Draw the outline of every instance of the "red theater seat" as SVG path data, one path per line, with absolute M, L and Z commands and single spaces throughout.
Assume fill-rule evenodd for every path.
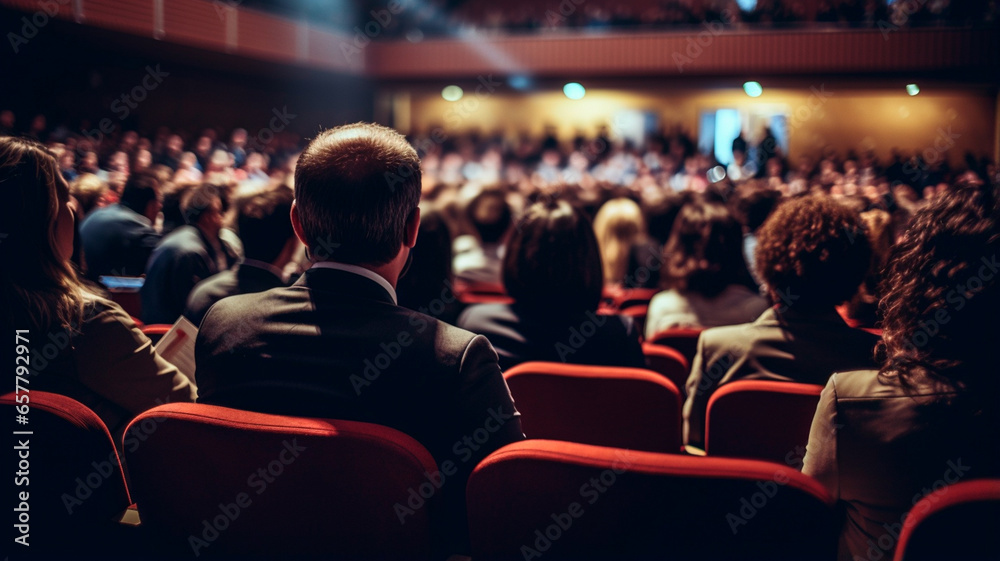
M 702 329 L 698 328 L 672 328 L 656 333 L 646 341 L 646 342 L 667 346 L 677 350 L 685 357 L 689 364 L 693 363 L 694 358 L 697 350 L 697 343 Z
M 645 323 L 648 313 L 648 304 L 643 304 L 639 305 L 633 305 L 623 309 L 620 311 L 620 315 L 632 318 L 634 322 L 636 331 L 640 334 L 640 339 L 644 331 Z
M 1000 520 L 1000 479 L 982 479 L 958 483 L 934 492 L 917 502 L 911 510 L 904 522 L 893 561 L 936 561 L 940 560 L 959 561 L 995 559 L 1000 558 L 1000 536 L 997 525 Z
M 326 558 L 428 558 L 431 550 L 431 522 L 439 499 L 432 493 L 427 506 L 408 512 L 402 525 L 397 508 L 437 470 L 434 459 L 417 441 L 396 430 L 368 423 L 269 415 L 200 404 L 167 404 L 141 414 L 129 425 L 125 440 L 137 443 L 125 451 L 142 522 L 158 538 L 157 549 L 164 548 L 170 555 L 284 559 L 319 556 Z
M 490 283 L 457 283 L 455 288 L 458 295 L 459 301 L 465 304 L 494 303 L 504 303 L 508 304 L 513 302 L 513 298 L 507 295 L 505 288 L 502 284 Z
M 621 310 L 635 306 L 647 306 L 651 300 L 661 289 L 632 288 L 634 289 L 624 289 L 614 294 L 613 301 L 613 306 Z
M 13 558 L 78 558 L 107 557 L 122 553 L 124 532 L 118 521 L 131 503 L 121 465 L 111 435 L 102 420 L 92 411 L 78 401 L 62 395 L 39 391 L 17 394 L 12 392 L 0 396 L 4 415 L 12 421 L 26 410 L 17 408 L 27 404 L 26 424 L 7 423 L 16 431 L 31 431 L 29 435 L 13 434 L 8 466 L 12 492 L 9 499 L 12 536 L 8 538 L 6 549 Z M 15 526 L 19 517 L 29 525 L 28 548 L 12 541 L 21 534 Z M 18 511 L 21 492 L 27 492 L 27 510 Z M 18 403 L 16 398 L 26 396 L 30 401 Z
M 546 362 L 527 362 L 514 367 L 504 374 L 521 417 L 523 429 L 528 438 L 548 439 L 660 452 L 678 453 L 681 449 L 681 404 L 680 393 L 674 384 L 661 375 L 646 369 L 575 365 Z
M 787 466 L 758 461 L 651 453 L 554 441 L 530 440 L 502 447 L 479 464 L 468 481 L 467 498 L 473 560 L 578 559 L 680 559 L 719 560 L 834 559 L 836 548 L 833 500 L 818 482 Z
M 141 331 L 152 341 L 154 345 L 159 342 L 159 341 L 173 326 L 169 324 L 152 324 L 148 325 L 144 325 L 140 327 Z
M 823 386 L 776 381 L 744 380 L 723 384 L 709 399 L 706 415 L 705 450 L 709 455 L 763 459 L 796 466 L 804 456 L 811 425 Z
M 678 351 L 669 347 L 648 343 L 644 343 L 642 347 L 649 369 L 658 372 L 673 382 L 683 397 L 685 393 L 685 385 L 690 373 L 690 366 L 684 356 Z

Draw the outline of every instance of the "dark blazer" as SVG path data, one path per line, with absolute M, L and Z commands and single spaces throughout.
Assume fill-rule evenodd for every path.
M 639 340 L 639 334 L 630 317 L 584 313 L 575 317 L 547 314 L 532 314 L 514 304 L 480 304 L 468 308 L 459 318 L 457 325 L 464 329 L 487 336 L 499 353 L 501 367 L 506 370 L 525 361 L 545 361 L 592 365 L 619 366 L 645 368 L 646 364 Z
M 196 326 L 200 325 L 204 316 L 212 305 L 224 298 L 240 294 L 256 293 L 284 286 L 282 279 L 271 271 L 249 263 L 243 262 L 231 269 L 216 274 L 198 283 L 188 297 L 187 302 L 183 315 Z
M 524 438 L 519 417 L 497 363 L 497 355 L 487 339 L 396 305 L 387 291 L 375 281 L 347 271 L 311 268 L 293 286 L 227 298 L 212 306 L 204 318 L 196 342 L 197 380 L 199 387 L 199 402 L 269 413 L 363 421 L 392 427 L 412 436 L 427 448 L 444 471 L 446 461 L 454 465 L 454 476 L 442 486 L 450 548 L 464 552 L 467 547 L 464 496 L 465 481 L 476 464 L 496 448 Z
M 201 230 L 190 224 L 178 228 L 165 237 L 153 253 L 146 268 L 146 280 L 140 292 L 143 322 L 147 324 L 172 324 L 181 316 L 190 293 L 196 284 L 220 271 L 216 258 L 216 252 Z M 227 270 L 236 261 L 235 254 L 220 240 L 226 255 Z
M 87 266 L 85 277 L 96 282 L 101 275 L 120 276 L 141 276 L 145 271 L 148 260 L 154 249 L 161 240 L 161 236 L 152 227 L 148 219 L 132 210 L 120 204 L 114 204 L 94 211 L 86 217 L 80 227 L 80 236 Z
M 867 332 L 847 326 L 834 309 L 823 315 L 806 315 L 789 310 L 781 314 L 773 307 L 762 313 L 757 320 L 751 323 L 707 329 L 700 334 L 691 373 L 686 384 L 687 398 L 683 408 L 685 443 L 703 447 L 705 414 L 709 398 L 719 386 L 732 381 L 745 379 L 786 381 L 810 384 L 825 385 L 833 372 L 875 367 L 874 349 L 880 338 Z

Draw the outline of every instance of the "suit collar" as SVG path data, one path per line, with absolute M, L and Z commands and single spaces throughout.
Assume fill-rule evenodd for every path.
M 237 265 L 236 270 L 237 277 L 248 278 L 262 281 L 274 284 L 277 286 L 284 284 L 282 277 L 282 271 L 270 264 L 251 259 L 245 259 Z
M 339 268 L 319 267 L 314 267 L 305 272 L 293 286 L 307 288 L 315 290 L 336 292 L 346 297 L 353 298 L 362 298 L 381 301 L 392 305 L 396 305 L 394 290 L 391 294 L 384 286 L 367 276 L 358 274 L 352 271 Z

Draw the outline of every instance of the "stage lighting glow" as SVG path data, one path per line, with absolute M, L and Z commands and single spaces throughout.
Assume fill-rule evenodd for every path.
M 920 89 L 918 85 L 914 83 L 906 84 L 906 92 L 911 96 L 915 96 L 920 93 Z
M 743 84 L 743 88 L 746 94 L 750 97 L 754 98 L 758 97 L 763 94 L 763 89 L 760 83 L 755 81 L 748 81 Z
M 573 82 L 564 84 L 563 91 L 567 98 L 573 100 L 577 100 L 581 99 L 585 96 L 586 92 L 585 88 L 580 83 Z
M 531 86 L 531 82 L 530 78 L 524 75 L 513 75 L 507 80 L 511 88 L 521 91 L 529 89 Z
M 708 180 L 712 183 L 716 183 L 726 178 L 726 172 L 724 166 L 718 165 L 708 170 L 707 175 Z
M 442 91 L 442 97 L 447 101 L 453 102 L 459 100 L 463 97 L 464 93 L 461 87 L 454 85 L 450 85 L 445 87 Z

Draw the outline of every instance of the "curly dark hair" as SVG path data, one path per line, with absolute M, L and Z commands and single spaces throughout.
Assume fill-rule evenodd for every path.
M 826 196 L 805 196 L 781 203 L 759 230 L 756 251 L 756 268 L 767 289 L 773 303 L 787 305 L 798 311 L 813 313 L 828 311 L 851 297 L 858 289 L 870 266 L 871 247 L 858 214 Z
M 988 187 L 969 186 L 956 189 L 944 196 L 935 198 L 917 212 L 905 236 L 893 250 L 882 288 L 884 295 L 879 307 L 883 317 L 883 342 L 878 346 L 883 376 L 898 377 L 906 387 L 921 376 L 947 382 L 957 388 L 967 388 L 988 381 L 995 386 L 995 350 L 998 318 L 1000 314 L 1000 293 L 997 282 L 1000 252 L 1000 212 L 995 191 Z

